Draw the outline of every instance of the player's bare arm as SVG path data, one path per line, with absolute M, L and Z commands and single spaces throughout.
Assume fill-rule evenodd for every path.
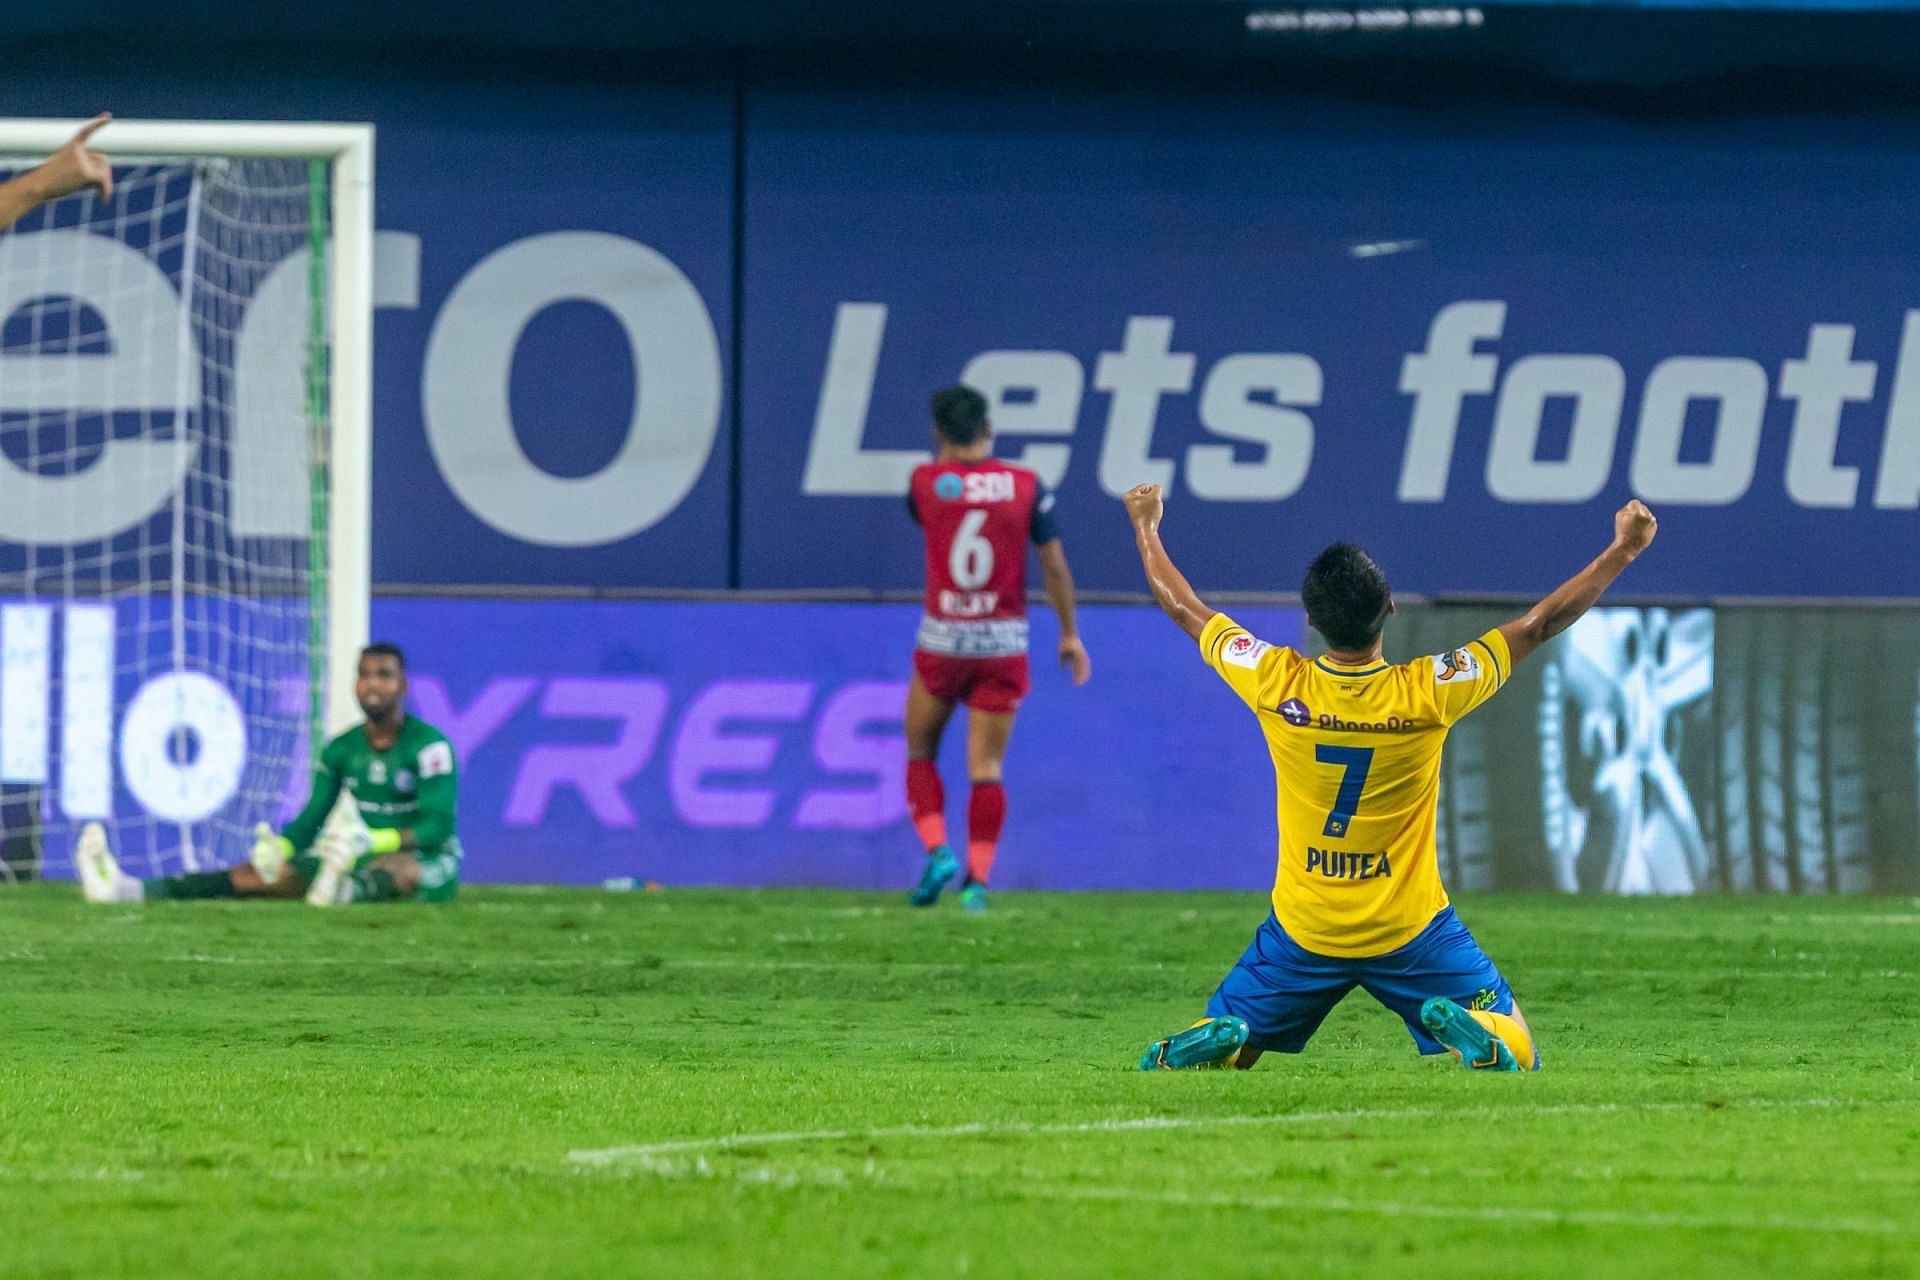
M 1159 527 L 1163 513 L 1163 499 L 1159 485 L 1143 484 L 1131 488 L 1123 498 L 1135 532 L 1136 540 L 1150 588 L 1156 601 L 1167 615 L 1197 641 L 1207 623 L 1217 612 L 1200 600 L 1185 577 L 1172 562 L 1160 538 Z
M 113 184 L 111 168 L 105 157 L 86 145 L 91 136 L 111 120 L 111 114 L 102 113 L 86 124 L 47 161 L 0 186 L 0 229 L 7 227 L 38 205 L 90 188 L 103 200 L 110 198 Z
M 1637 499 L 1630 501 L 1616 513 L 1614 539 L 1600 556 L 1523 615 L 1499 628 L 1516 664 L 1546 642 L 1568 628 L 1591 608 L 1627 565 L 1649 546 L 1657 532 L 1657 521 L 1649 509 Z
M 1058 656 L 1061 666 L 1069 671 L 1076 686 L 1087 684 L 1091 673 L 1090 659 L 1077 631 L 1074 584 L 1061 539 L 1056 538 L 1038 547 L 1045 591 L 1059 621 L 1060 633 Z

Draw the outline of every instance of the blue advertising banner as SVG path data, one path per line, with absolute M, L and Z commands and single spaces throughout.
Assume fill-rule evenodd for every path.
M 749 160 L 743 533 L 745 585 L 908 586 L 916 576 L 914 541 L 867 534 L 892 515 L 916 451 L 927 447 L 927 391 L 964 378 L 994 402 L 1002 456 L 1025 460 L 1060 488 L 1059 512 L 1084 585 L 1139 590 L 1139 572 L 1114 499 L 1134 482 L 1155 481 L 1170 492 L 1168 537 L 1195 581 L 1215 589 L 1292 590 L 1317 547 L 1342 536 L 1369 546 L 1402 590 L 1435 593 L 1543 592 L 1604 547 L 1617 505 L 1638 495 L 1662 514 L 1663 540 L 1626 586 L 1648 595 L 1920 595 L 1920 309 L 1920 266 L 1896 252 L 1920 202 L 1920 169 L 1834 145 L 1829 125 L 1699 123 L 1641 127 L 1585 118 L 1447 122 L 1349 105 L 1301 118 L 1296 105 L 897 95 L 884 101 L 768 92 L 756 97 Z M 1874 143 L 1906 155 L 1915 140 L 1907 131 Z
M 1363 541 L 1406 593 L 1527 595 L 1548 589 L 1605 543 L 1613 509 L 1637 495 L 1662 515 L 1663 541 L 1623 585 L 1636 596 L 1920 597 L 1920 266 L 1904 249 L 1920 193 L 1912 122 L 1871 116 L 1629 122 L 1543 108 L 1417 110 L 1243 96 L 783 89 L 711 80 L 665 87 L 586 85 L 563 99 L 528 86 L 354 86 L 247 78 L 128 95 L 127 114 L 372 118 L 379 127 L 374 574 L 384 587 L 914 589 L 920 550 L 900 507 L 909 468 L 928 449 L 927 393 L 965 379 L 993 401 L 1001 455 L 1031 464 L 1059 489 L 1059 514 L 1082 587 L 1136 592 L 1143 586 L 1115 497 L 1143 479 L 1169 490 L 1169 541 L 1202 589 L 1290 591 L 1312 550 L 1339 536 Z M 45 363 L 61 341 L 133 359 L 171 335 L 121 325 L 123 297 L 71 301 L 111 331 L 55 334 L 23 283 L 0 314 L 0 355 Z M 114 458 L 168 438 L 170 418 L 154 412 L 115 431 Z M 65 409 L 17 378 L 0 379 L 0 417 Z M 0 464 L 23 473 L 69 464 L 49 439 Z M 143 491 L 102 516 L 128 528 L 157 510 Z
M 391 113 L 381 120 L 380 146 L 374 572 L 377 583 L 721 587 L 728 585 L 729 453 L 722 358 L 731 328 L 731 95 L 722 87 L 679 86 L 670 91 L 499 92 L 481 104 Z
M 910 606 L 386 600 L 375 603 L 375 633 L 408 646 L 414 711 L 449 734 L 461 764 L 460 820 L 468 880 L 584 884 L 623 876 L 675 885 L 827 884 L 876 889 L 904 888 L 915 876 L 922 851 L 906 816 L 901 719 L 918 610 Z M 1033 693 L 1022 710 L 1006 767 L 1011 808 L 994 881 L 1007 888 L 1260 887 L 1270 882 L 1273 834 L 1271 770 L 1260 736 L 1233 695 L 1204 667 L 1191 643 L 1154 610 L 1098 606 L 1083 612 L 1083 634 L 1096 667 L 1092 683 L 1078 690 L 1038 652 Z M 955 721 L 944 753 L 951 824 L 965 830 L 964 726 Z M 1300 643 L 1303 622 L 1297 610 L 1254 610 L 1241 619 L 1278 643 Z

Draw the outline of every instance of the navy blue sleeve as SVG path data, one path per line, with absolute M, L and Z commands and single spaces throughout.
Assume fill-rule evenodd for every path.
M 1036 493 L 1030 521 L 1030 538 L 1035 545 L 1044 545 L 1059 539 L 1060 533 L 1054 512 L 1055 494 L 1043 481 L 1037 481 Z

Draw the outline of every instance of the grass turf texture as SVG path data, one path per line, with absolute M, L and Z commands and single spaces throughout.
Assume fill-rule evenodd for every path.
M 457 907 L 314 910 L 291 904 L 188 903 L 90 909 L 63 885 L 1 892 L 0 1276 L 812 1277 L 1519 1274 L 1578 1276 L 1920 1275 L 1920 1003 L 1915 1000 L 1920 901 L 1472 899 L 1460 910 L 1517 986 L 1549 1064 L 1538 1077 L 1488 1077 L 1415 1055 L 1400 1022 L 1356 992 L 1302 1057 L 1268 1056 L 1253 1073 L 1137 1074 L 1140 1049 L 1191 1018 L 1262 914 L 1257 895 L 999 895 L 990 915 L 911 911 L 894 898 L 830 893 L 466 891 Z

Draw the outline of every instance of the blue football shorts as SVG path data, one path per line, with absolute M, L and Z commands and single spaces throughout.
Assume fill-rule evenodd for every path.
M 1259 928 L 1247 949 L 1210 998 L 1206 1011 L 1209 1017 L 1232 1015 L 1246 1020 L 1250 1046 L 1263 1051 L 1300 1053 L 1332 1007 L 1358 985 L 1404 1020 L 1422 1055 L 1446 1052 L 1425 1030 L 1419 1018 L 1421 1007 L 1431 997 L 1447 997 L 1465 1008 L 1513 1013 L 1513 991 L 1450 906 L 1442 910 L 1410 943 L 1379 956 L 1349 958 L 1329 957 L 1306 950 L 1292 939 L 1271 913 Z

